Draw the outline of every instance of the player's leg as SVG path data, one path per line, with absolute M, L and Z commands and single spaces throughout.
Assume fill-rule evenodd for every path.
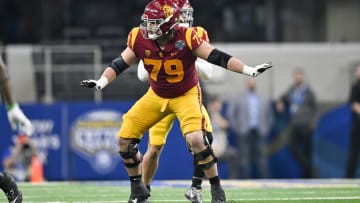
M 0 172 L 0 187 L 8 198 L 9 203 L 21 203 L 22 201 L 22 194 L 19 190 L 17 185 L 15 181 L 11 175 L 5 172 L 3 173 Z
M 181 127 L 182 131 L 185 136 L 186 141 L 190 146 L 193 152 L 195 161 L 202 169 L 205 173 L 205 174 L 209 179 L 211 186 L 212 202 L 225 202 L 225 194 L 221 186 L 216 163 L 217 161 L 216 157 L 215 157 L 210 144 L 206 138 L 204 131 L 205 131 L 205 120 L 204 116 L 202 112 L 201 103 L 201 93 L 199 87 L 194 87 L 186 93 L 181 97 L 172 100 L 171 104 L 169 104 L 172 111 L 175 112 L 180 122 Z
M 202 188 L 202 181 L 205 174 L 201 167 L 194 161 L 194 169 L 193 174 L 191 187 L 186 191 L 185 196 L 188 199 L 193 202 L 201 202 L 202 200 L 202 194 L 201 196 Z M 206 109 L 204 105 L 202 105 L 202 112 L 204 116 L 205 120 L 205 121 L 206 136 L 211 146 L 213 140 L 212 133 L 212 128 L 209 116 Z M 191 151 L 190 147 L 189 150 Z
M 144 155 L 142 163 L 142 170 L 143 176 L 142 174 L 142 179 L 148 190 L 151 191 L 151 186 L 150 186 L 154 175 L 158 168 L 158 166 L 159 158 L 163 148 L 163 145 L 158 146 L 149 144 L 146 152 Z
M 159 158 L 166 140 L 168 134 L 172 127 L 175 118 L 175 114 L 170 114 L 157 123 L 152 127 L 150 128 L 149 133 L 149 143 L 148 148 L 144 156 L 142 163 L 142 174 L 143 172 L 142 178 L 144 183 L 150 191 L 150 185 L 154 175 L 157 170 L 158 166 Z
M 217 168 L 217 159 L 214 154 L 210 144 L 204 136 L 202 131 L 195 131 L 185 134 L 186 141 L 189 143 L 192 148 L 194 155 L 194 159 L 197 164 L 205 173 L 208 178 L 211 185 L 212 203 L 221 203 L 226 201 L 225 193 L 221 186 Z
M 141 154 L 138 148 L 138 144 L 142 137 L 143 133 L 158 121 L 162 119 L 166 115 L 164 112 L 160 112 L 161 106 L 163 101 L 159 98 L 150 90 L 140 99 L 139 99 L 123 117 L 123 121 L 122 125 L 118 134 L 119 138 L 119 151 L 124 164 L 130 179 L 131 185 L 131 194 L 128 202 L 147 202 L 147 198 L 151 195 L 148 190 L 142 181 L 141 166 L 141 161 L 142 159 Z

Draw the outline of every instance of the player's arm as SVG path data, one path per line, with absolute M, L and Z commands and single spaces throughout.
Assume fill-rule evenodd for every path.
M 15 101 L 11 93 L 11 88 L 8 76 L 5 70 L 5 65 L 0 57 L 0 86 L 1 94 L 3 97 L 5 101 L 6 105 L 11 105 L 15 104 Z
M 5 100 L 8 119 L 13 130 L 19 130 L 23 133 L 27 135 L 32 135 L 33 131 L 33 127 L 30 121 L 25 115 L 22 111 L 19 106 L 16 102 L 12 94 L 11 86 L 7 73 L 5 69 L 5 65 L 0 56 L 0 92 L 4 99 Z
M 114 59 L 105 69 L 101 76 L 98 80 L 90 79 L 81 81 L 80 85 L 85 86 L 91 88 L 95 87 L 98 91 L 102 89 L 110 83 L 120 74 L 133 64 L 135 63 L 137 59 L 135 54 L 133 50 L 128 47 L 120 54 L 120 56 Z
M 204 80 L 208 80 L 212 77 L 213 71 L 213 65 L 208 62 L 207 61 L 200 58 L 197 58 L 195 65 L 197 71 L 200 78 Z M 209 39 L 207 31 L 203 27 L 199 26 L 195 27 L 194 28 L 200 38 L 204 41 L 209 42 Z
M 248 66 L 245 64 L 240 60 L 235 57 L 231 56 L 230 55 L 215 48 L 211 45 L 208 43 L 204 41 L 198 48 L 194 50 L 194 52 L 197 56 L 206 60 L 211 63 L 222 67 L 227 69 L 231 71 L 241 73 L 250 76 L 255 77 L 263 72 L 269 68 L 273 67 L 272 66 L 271 62 L 266 63 L 252 67 Z

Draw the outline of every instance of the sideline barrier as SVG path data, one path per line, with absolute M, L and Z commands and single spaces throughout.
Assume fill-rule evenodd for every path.
M 43 163 L 43 178 L 50 181 L 55 180 L 123 180 L 128 178 L 118 154 L 117 139 L 117 133 L 121 124 L 122 116 L 131 106 L 135 102 L 106 102 L 99 104 L 88 102 L 65 102 L 48 105 L 38 104 L 32 104 L 20 105 L 31 120 L 35 128 L 35 132 L 31 139 L 37 148 L 39 157 Z M 319 121 L 313 137 L 313 163 L 318 172 L 319 178 L 343 178 L 349 143 L 350 113 L 347 105 L 342 105 L 322 115 Z M 154 179 L 185 179 L 189 180 L 192 176 L 192 157 L 187 150 L 179 128 L 179 123 L 176 121 L 170 133 L 161 157 L 158 171 Z M 270 158 L 270 172 L 273 178 L 296 178 L 301 177 L 298 167 L 285 147 Z M 0 122 L 1 137 L 0 149 L 4 149 L 11 145 L 16 135 L 11 129 L 7 122 Z M 148 135 L 145 134 L 139 146 L 140 150 L 144 155 L 148 142 Z M 220 162 L 219 167 L 220 177 L 227 178 L 226 170 L 227 165 Z M 7 115 L 4 108 L 0 108 L 0 121 L 7 120 Z M 358 178 L 360 175 L 360 167 L 358 167 Z M 284 168 L 284 162 L 288 164 Z

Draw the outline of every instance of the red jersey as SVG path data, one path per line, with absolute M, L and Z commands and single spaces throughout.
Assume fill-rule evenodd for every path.
M 199 37 L 193 28 L 189 28 L 177 27 L 175 31 L 174 36 L 166 46 L 162 49 L 156 44 L 155 40 L 145 39 L 141 33 L 139 33 L 139 27 L 132 29 L 128 36 L 128 41 L 127 45 L 135 52 L 136 56 L 143 60 L 145 68 L 149 74 L 150 84 L 151 87 L 157 95 L 166 98 L 174 98 L 182 95 L 193 87 L 198 84 L 198 76 L 195 67 L 196 56 L 193 55 L 192 51 L 199 47 L 202 43 L 203 39 Z

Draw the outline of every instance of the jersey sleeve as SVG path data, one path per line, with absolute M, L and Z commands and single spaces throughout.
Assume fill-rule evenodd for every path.
M 191 51 L 196 49 L 203 43 L 203 39 L 199 36 L 195 30 L 196 29 L 191 28 L 187 28 L 186 31 L 186 41 L 187 45 Z
M 139 32 L 139 27 L 136 27 L 132 29 L 128 35 L 127 44 L 128 47 L 134 51 L 135 42 L 138 34 Z
M 206 29 L 200 26 L 197 26 L 196 29 L 196 31 L 200 38 L 201 37 L 204 41 L 209 42 L 210 42 L 207 31 Z

